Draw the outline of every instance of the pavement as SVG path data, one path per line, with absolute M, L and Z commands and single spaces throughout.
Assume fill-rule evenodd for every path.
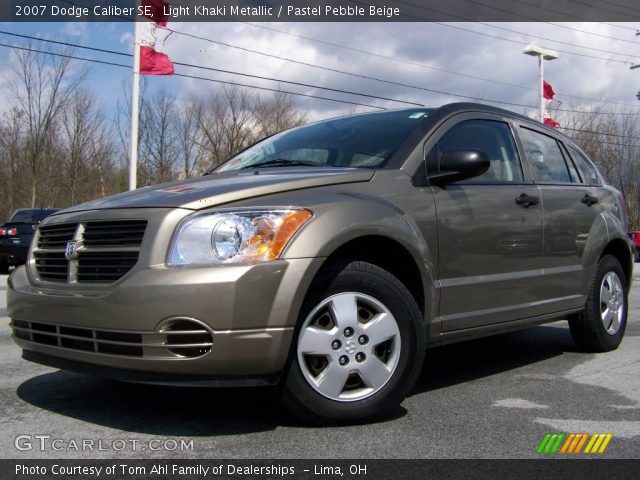
M 5 303 L 6 276 L 0 277 L 0 403 L 2 410 L 0 417 L 0 458 L 309 458 L 535 458 L 537 446 L 546 432 L 612 432 L 614 436 L 601 458 L 638 458 L 640 451 L 640 265 L 636 264 L 635 282 L 630 297 L 630 310 L 626 336 L 618 351 L 602 354 L 585 354 L 576 350 L 565 321 L 430 350 L 416 390 L 387 421 L 372 424 L 330 428 L 311 428 L 299 424 L 281 407 L 275 391 L 268 389 L 209 389 L 175 388 L 127 384 L 58 371 L 21 360 L 19 349 L 11 342 Z

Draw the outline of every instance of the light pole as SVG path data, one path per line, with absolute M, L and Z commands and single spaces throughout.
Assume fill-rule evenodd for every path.
M 544 80 L 544 68 L 543 64 L 544 60 L 553 60 L 558 58 L 559 54 L 555 51 L 542 48 L 534 44 L 531 44 L 523 49 L 523 53 L 532 56 L 538 57 L 539 70 L 540 108 L 540 122 L 544 122 L 545 114 Z

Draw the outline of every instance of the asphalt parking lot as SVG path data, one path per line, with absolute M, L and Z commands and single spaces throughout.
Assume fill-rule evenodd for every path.
M 535 450 L 545 432 L 612 432 L 614 436 L 602 458 L 637 458 L 640 453 L 640 266 L 636 263 L 635 283 L 631 292 L 629 323 L 624 341 L 617 351 L 605 354 L 585 354 L 577 351 L 564 321 L 517 332 L 430 350 L 417 388 L 388 421 L 374 424 L 335 428 L 311 428 L 299 425 L 280 405 L 272 391 L 261 389 L 185 389 L 125 384 L 58 371 L 23 361 L 10 337 L 5 300 L 6 276 L 0 276 L 0 409 L 0 458 L 138 458 L 142 457 L 267 458 L 536 458 Z M 42 435 L 62 440 L 54 451 L 46 438 L 42 441 L 49 446 L 41 452 L 38 439 L 30 450 L 17 450 L 14 439 L 21 435 Z M 78 452 L 72 446 L 86 440 L 94 441 L 94 451 Z M 193 440 L 193 448 L 182 451 L 174 449 L 180 440 Z M 149 450 L 151 439 L 155 449 L 164 446 L 165 450 Z

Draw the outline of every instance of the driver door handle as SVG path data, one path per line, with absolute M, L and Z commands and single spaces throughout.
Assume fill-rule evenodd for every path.
M 587 193 L 581 198 L 581 202 L 587 205 L 587 206 L 591 206 L 598 203 L 599 202 L 599 198 L 595 196 L 593 196 L 588 193 Z
M 525 193 L 520 194 L 517 198 L 516 196 L 515 203 L 525 208 L 527 208 L 530 206 L 537 205 L 539 202 L 539 198 L 536 196 L 532 196 Z

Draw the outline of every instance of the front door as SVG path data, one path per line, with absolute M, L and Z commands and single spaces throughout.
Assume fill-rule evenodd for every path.
M 490 169 L 479 177 L 447 185 L 443 188 L 432 186 L 436 206 L 438 231 L 438 271 L 440 290 L 440 316 L 443 332 L 452 331 L 488 325 L 535 315 L 544 308 L 545 299 L 540 297 L 536 287 L 544 274 L 541 267 L 542 247 L 542 211 L 539 188 L 531 182 L 528 171 L 523 169 L 510 124 L 499 116 L 483 115 L 479 118 L 466 118 L 445 126 L 442 135 L 427 156 L 428 170 L 437 169 L 437 159 L 448 150 L 479 150 L 487 154 L 491 161 Z

